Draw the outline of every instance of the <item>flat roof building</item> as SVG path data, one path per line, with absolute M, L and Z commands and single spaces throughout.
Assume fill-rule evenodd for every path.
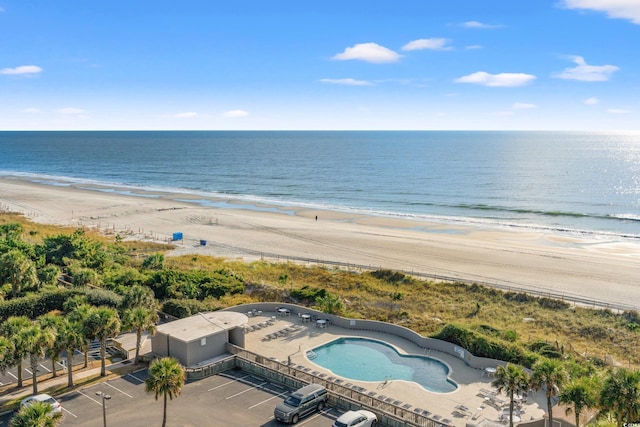
M 169 356 L 177 358 L 185 367 L 195 366 L 203 362 L 226 353 L 226 346 L 228 342 L 238 346 L 244 347 L 244 333 L 243 328 L 248 322 L 248 318 L 245 314 L 229 311 L 217 311 L 213 312 L 199 313 L 190 317 L 163 324 L 157 326 L 156 333 L 152 338 L 152 351 L 154 355 L 162 357 Z

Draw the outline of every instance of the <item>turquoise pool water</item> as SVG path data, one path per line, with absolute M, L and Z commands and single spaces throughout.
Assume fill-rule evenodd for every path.
M 435 359 L 424 356 L 409 356 L 401 355 L 391 346 L 379 341 L 362 338 L 340 338 L 313 349 L 308 355 L 312 362 L 342 377 L 355 380 L 368 381 L 401 380 L 412 381 L 433 392 L 445 393 L 457 390 L 457 384 L 448 378 L 449 368 L 443 363 Z

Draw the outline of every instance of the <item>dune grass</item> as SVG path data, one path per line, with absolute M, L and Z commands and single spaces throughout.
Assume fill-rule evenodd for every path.
M 260 261 L 251 263 L 199 255 L 186 255 L 178 257 L 166 256 L 164 268 L 183 270 L 199 270 L 212 271 L 223 269 L 243 278 L 245 285 L 243 294 L 226 295 L 217 300 L 209 301 L 213 309 L 257 301 L 285 301 L 312 306 L 314 301 L 296 296 L 315 290 L 322 290 L 338 296 L 344 301 L 344 316 L 390 322 L 404 326 L 426 336 L 434 335 L 448 324 L 455 324 L 496 340 L 525 347 L 544 341 L 561 353 L 605 364 L 634 367 L 640 367 L 640 316 L 637 312 L 615 313 L 609 310 L 591 309 L 524 294 L 507 293 L 477 284 L 439 282 L 414 278 L 389 271 L 376 272 L 354 271 L 318 266 Z M 130 256 L 130 267 L 140 267 L 143 258 L 136 255 L 157 252 L 165 253 L 170 247 L 164 244 L 118 239 L 114 236 L 104 236 L 91 230 L 86 230 L 87 234 L 106 243 L 122 245 Z M 47 236 L 52 236 L 67 232 L 72 233 L 75 228 L 33 223 L 20 215 L 3 213 L 0 217 L 0 224 L 17 222 L 23 225 L 28 243 L 39 243 Z

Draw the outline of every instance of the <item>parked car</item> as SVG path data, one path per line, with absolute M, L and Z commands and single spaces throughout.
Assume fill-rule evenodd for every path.
M 328 399 L 328 393 L 325 387 L 317 384 L 311 384 L 301 388 L 294 392 L 274 409 L 274 416 L 278 421 L 295 424 L 303 417 L 315 411 L 321 411 L 325 406 Z
M 369 411 L 363 410 L 350 410 L 342 415 L 334 422 L 333 427 L 372 427 L 376 426 L 377 422 L 377 418 L 375 414 Z
M 21 407 L 28 405 L 34 402 L 41 402 L 50 404 L 53 408 L 53 412 L 61 412 L 62 408 L 61 404 L 53 397 L 47 394 L 39 394 L 24 398 L 20 403 Z

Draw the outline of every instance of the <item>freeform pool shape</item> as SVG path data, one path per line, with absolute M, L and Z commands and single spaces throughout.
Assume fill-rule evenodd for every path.
M 457 384 L 448 378 L 449 368 L 442 362 L 430 357 L 413 355 L 401 355 L 391 346 L 383 342 L 362 338 L 340 338 L 315 348 L 306 354 L 314 363 L 342 377 L 356 380 L 367 381 L 403 380 L 415 382 L 427 390 L 439 393 L 451 392 L 457 389 Z

